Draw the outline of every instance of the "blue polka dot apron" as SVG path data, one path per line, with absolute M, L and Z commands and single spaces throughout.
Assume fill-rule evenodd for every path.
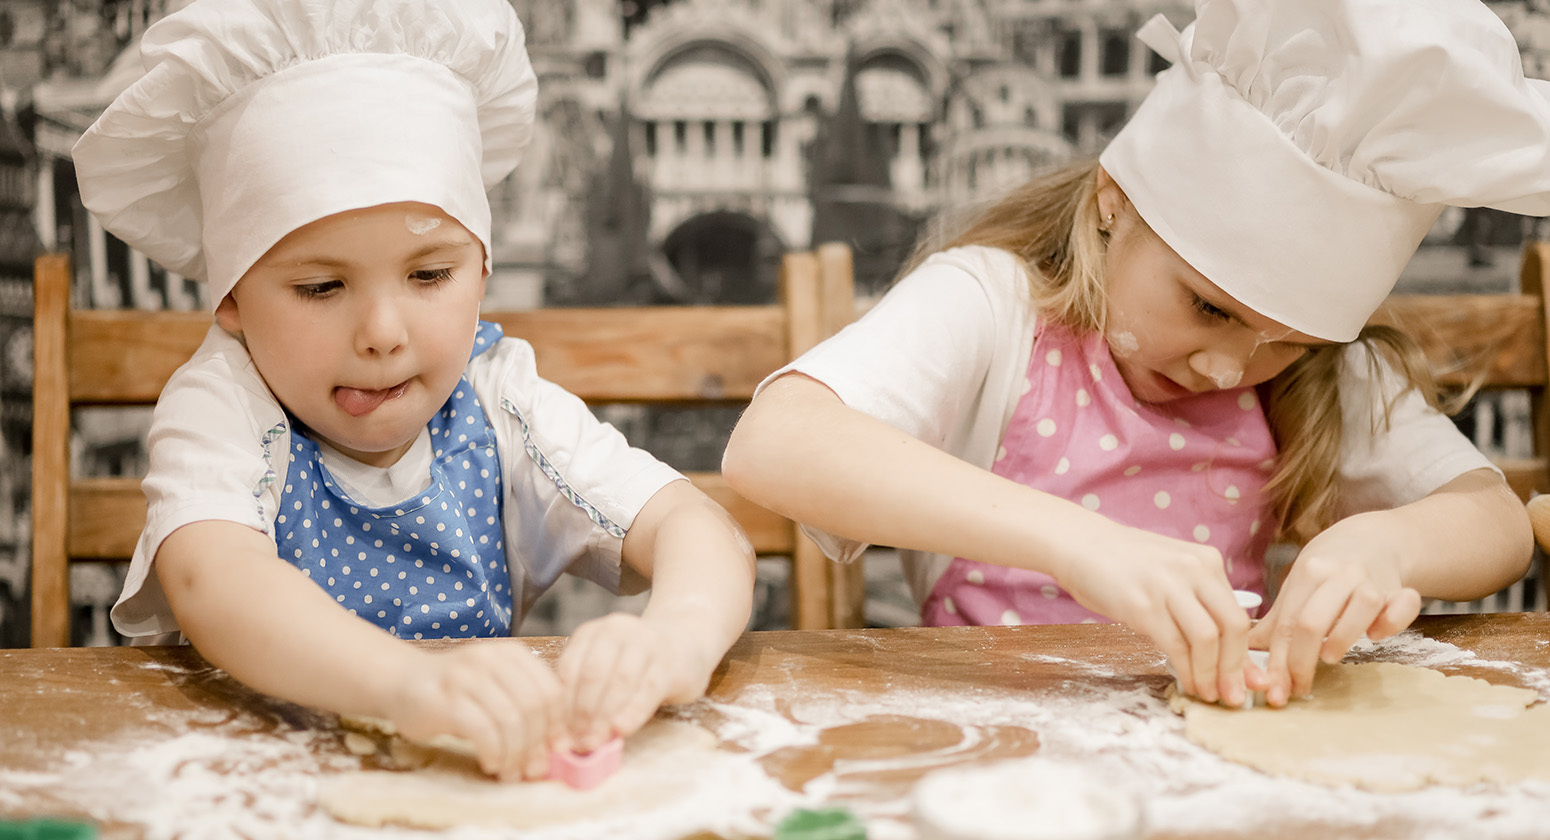
M 513 609 L 510 580 L 501 535 L 503 498 L 500 465 L 493 429 L 466 376 L 428 425 L 433 452 L 430 485 L 417 496 L 390 507 L 370 507 L 351 499 L 322 463 L 317 444 L 301 433 L 294 417 L 290 463 L 275 527 L 279 555 L 303 571 L 346 609 L 397 636 L 409 638 L 483 637 L 509 635 Z M 498 325 L 481 321 L 471 358 L 491 349 L 504 334 Z

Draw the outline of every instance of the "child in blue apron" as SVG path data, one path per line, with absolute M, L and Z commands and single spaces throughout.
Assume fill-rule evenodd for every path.
M 1477 0 L 1195 0 L 1196 21 L 1180 32 L 1159 15 L 1139 35 L 1172 65 L 1101 156 L 1032 178 L 952 235 L 927 246 L 875 309 L 765 382 L 734 433 L 723 463 L 728 482 L 747 498 L 805 523 L 833 558 L 853 558 L 870 542 L 900 547 L 925 622 L 942 624 L 1119 621 L 1150 637 L 1173 663 L 1184 691 L 1237 705 L 1251 686 L 1275 706 L 1310 691 L 1317 662 L 1338 661 L 1362 634 L 1376 639 L 1409 626 L 1425 597 L 1470 601 L 1508 585 L 1526 570 L 1533 546 L 1526 512 L 1499 472 L 1439 413 L 1417 349 L 1396 334 L 1363 329 L 1445 206 L 1483 206 L 1550 216 L 1550 83 L 1524 78 L 1516 42 L 1502 21 Z M 1271 608 L 1252 629 L 1232 590 L 1265 594 L 1265 548 L 1274 536 L 1303 545 Z M 1247 665 L 1249 645 L 1268 650 L 1268 674 Z
M 122 633 L 143 640 L 191 640 L 211 662 L 258 690 L 326 710 L 387 718 L 410 738 L 448 734 L 472 740 L 485 770 L 506 777 L 542 775 L 552 745 L 587 750 L 639 728 L 661 704 L 695 699 L 749 616 L 753 558 L 746 540 L 729 516 L 675 472 L 597 421 L 580 400 L 538 376 L 531 347 L 478 317 L 492 256 L 487 190 L 515 168 L 532 134 L 537 85 L 515 14 L 503 0 L 199 0 L 147 30 L 142 46 L 148 73 L 110 106 L 74 150 L 83 199 L 105 227 L 170 270 L 209 283 L 215 322 L 196 355 L 173 376 L 158 403 L 150 437 L 147 522 L 113 618 Z M 533 601 L 566 572 L 621 592 L 654 587 L 643 616 L 608 616 L 579 628 L 553 670 L 510 636 Z M 432 651 L 405 639 L 499 638 Z

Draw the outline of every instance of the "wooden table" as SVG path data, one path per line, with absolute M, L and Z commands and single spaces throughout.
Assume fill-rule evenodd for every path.
M 1167 684 L 1160 656 L 1145 639 L 1115 625 L 749 633 L 736 644 L 713 680 L 708 699 L 674 711 L 721 734 L 724 749 L 746 754 L 789 790 L 813 790 L 868 817 L 873 838 L 910 837 L 907 806 L 911 785 L 926 772 L 965 762 L 1034 755 L 1085 766 L 1137 791 L 1149 809 L 1148 837 L 1410 838 L 1457 821 L 1460 837 L 1550 836 L 1550 790 L 1519 788 L 1382 795 L 1275 780 L 1218 759 L 1188 744 L 1160 697 Z M 332 717 L 252 693 L 186 648 L 0 650 L 0 816 L 12 819 L 48 814 L 94 818 L 106 837 L 314 836 L 286 829 L 288 819 L 316 827 L 320 818 L 308 794 L 317 777 L 360 768 Z M 1412 662 L 1550 693 L 1550 615 L 1423 617 L 1412 634 L 1360 657 Z M 200 792 L 200 816 L 169 799 L 168 779 Z M 251 813 L 263 830 L 222 824 L 220 813 Z M 257 778 L 266 772 L 280 781 L 258 791 L 222 781 Z M 563 639 L 528 639 L 542 657 L 558 655 Z M 399 830 L 353 833 L 343 829 L 316 836 L 397 836 Z M 160 803 L 148 819 L 146 802 Z

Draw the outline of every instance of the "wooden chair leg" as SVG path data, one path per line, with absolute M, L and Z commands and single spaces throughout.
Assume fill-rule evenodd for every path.
M 37 260 L 35 290 L 32 525 L 31 638 L 32 647 L 60 647 L 69 645 L 69 563 L 65 541 L 68 499 L 70 416 L 66 352 L 66 335 L 70 285 L 68 258 L 62 255 L 44 255 Z
M 797 533 L 792 559 L 791 600 L 791 621 L 793 629 L 832 629 L 831 610 L 832 598 L 829 567 L 833 565 L 817 546 L 803 534 Z
M 843 629 L 855 629 L 865 627 L 865 607 L 866 599 L 864 557 L 858 557 L 855 561 L 848 563 L 830 563 L 828 570 L 830 574 L 830 598 L 833 611 L 831 622 L 833 627 Z
M 1539 548 L 1540 578 L 1546 606 L 1550 609 L 1550 495 L 1538 495 L 1529 500 L 1526 505 L 1536 542 Z

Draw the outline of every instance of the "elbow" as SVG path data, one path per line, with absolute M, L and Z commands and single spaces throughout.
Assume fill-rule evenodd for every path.
M 733 430 L 721 461 L 721 471 L 725 481 L 731 489 L 744 497 L 757 502 L 758 490 L 764 485 L 760 463 L 761 459 L 757 453 L 759 433 L 750 427 L 750 417 L 745 413 Z

